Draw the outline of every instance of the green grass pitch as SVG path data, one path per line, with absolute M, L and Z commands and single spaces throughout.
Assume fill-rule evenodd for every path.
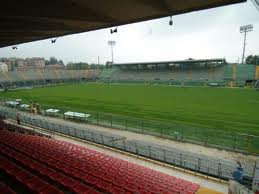
M 133 117 L 144 119 L 155 120 L 183 125 L 195 126 L 199 128 L 210 128 L 214 129 L 259 135 L 259 92 L 252 89 L 231 88 L 186 87 L 158 86 L 111 84 L 92 84 L 85 84 L 65 85 L 49 87 L 37 88 L 30 90 L 20 90 L 4 92 L 0 92 L 0 97 L 20 98 L 26 101 L 32 100 L 44 105 L 52 107 L 59 107 L 66 110 L 82 112 L 93 111 Z

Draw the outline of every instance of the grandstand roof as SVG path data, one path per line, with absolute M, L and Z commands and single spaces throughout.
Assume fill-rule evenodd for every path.
M 122 66 L 139 65 L 161 65 L 178 64 L 190 64 L 197 63 L 216 62 L 220 63 L 225 62 L 226 62 L 226 59 L 224 58 L 216 58 L 214 59 L 192 59 L 182 60 L 166 61 L 161 61 L 145 62 L 140 62 L 124 63 L 115 63 L 110 65 L 113 66 Z
M 186 1 L 178 0 L 123 0 L 123 4 L 121 0 L 87 0 L 89 1 L 81 0 L 49 0 L 45 1 L 39 0 L 28 0 L 24 1 L 20 0 L 2 0 L 0 8 L 0 20 L 1 24 L 0 35 L 0 47 L 8 46 L 17 44 L 27 42 L 55 37 L 82 32 L 90 31 L 104 28 L 137 22 L 190 12 L 200 10 L 231 4 L 244 2 L 247 0 L 184 0 Z

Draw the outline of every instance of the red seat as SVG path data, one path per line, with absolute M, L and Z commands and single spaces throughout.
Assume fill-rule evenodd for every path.
M 119 179 L 115 179 L 113 182 L 113 184 L 118 186 L 119 187 L 123 188 L 126 184 L 126 182 Z
M 43 175 L 47 176 L 48 178 L 51 174 L 55 173 L 55 170 L 52 169 L 47 167 L 42 167 L 44 168 L 39 169 L 39 172 Z
M 93 185 L 95 185 L 97 183 L 98 179 L 91 175 L 88 175 L 84 176 L 84 181 Z
M 104 191 L 108 191 L 109 189 L 112 185 L 111 183 L 101 180 L 98 180 L 97 184 L 95 185 L 99 186 L 97 187 L 103 190 Z
M 30 173 L 26 171 L 22 171 L 21 173 L 15 176 L 18 181 L 22 183 L 25 183 L 29 181 L 33 178 L 35 177 Z
M 51 174 L 50 173 L 49 178 L 57 182 L 61 182 L 65 177 L 66 179 L 66 176 L 58 172 L 55 172 Z
M 109 192 L 111 192 L 113 194 L 122 194 L 126 193 L 124 189 L 114 185 L 113 185 L 109 188 Z
M 64 194 L 64 193 L 53 186 L 49 185 L 49 186 L 44 189 L 44 190 L 39 193 L 40 194 Z
M 67 177 L 63 179 L 59 182 L 62 184 L 62 185 L 68 188 L 72 191 L 74 188 L 79 182 L 71 178 Z
M 10 175 L 14 177 L 16 176 L 14 175 L 17 175 L 22 172 L 21 168 L 18 167 L 12 163 L 8 163 L 5 167 L 5 171 Z
M 93 190 L 88 193 L 90 194 L 101 194 L 103 193 L 95 190 Z
M 101 178 L 104 180 L 108 182 L 112 182 L 111 183 L 115 180 L 115 177 L 113 177 L 115 176 L 105 175 Z
M 86 194 L 93 190 L 92 188 L 81 183 L 80 183 L 76 185 L 73 189 L 74 192 L 80 194 Z
M 29 189 L 30 190 L 33 192 L 38 193 L 42 192 L 45 188 L 49 186 L 48 183 L 47 183 L 41 179 L 37 177 L 32 178 L 30 181 L 29 180 L 26 184 L 26 185 Z
M 35 170 L 39 171 L 41 169 L 45 167 L 45 166 L 41 164 L 38 162 L 32 162 L 34 163 L 30 164 L 30 167 Z
M 128 183 L 124 186 L 124 190 L 125 189 L 131 192 L 136 193 L 138 192 L 138 187 L 132 184 Z
M 149 194 L 156 193 L 154 192 L 151 193 L 151 192 L 144 189 L 140 189 L 139 192 L 139 194 Z
M 16 193 L 12 190 L 10 189 L 12 188 L 10 188 L 4 184 L 0 182 L 0 193 L 3 194 L 14 194 Z

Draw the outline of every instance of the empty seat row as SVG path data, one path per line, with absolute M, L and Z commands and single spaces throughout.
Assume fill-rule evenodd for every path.
M 4 158 L 0 156 L 0 168 L 1 170 L 6 172 L 7 174 L 13 178 L 18 182 L 22 184 L 27 187 L 28 191 L 32 193 L 51 194 L 56 194 L 54 193 L 61 194 L 63 193 L 53 186 L 49 184 L 45 181 L 27 171 L 23 169 L 15 164 Z
M 10 188 L 6 185 L 4 183 L 0 182 L 0 193 L 5 194 L 15 194 L 15 192 Z
M 63 141 L 54 140 L 26 134 L 23 135 L 6 131 L 0 131 L 0 138 L 1 152 L 8 157 L 13 158 L 16 162 L 24 165 L 30 170 L 43 175 L 50 180 L 58 183 L 67 188 L 71 191 L 76 192 L 80 190 L 80 188 L 93 189 L 97 191 L 113 193 L 191 193 L 195 193 L 199 187 L 198 185 L 182 179 L 170 176 L 160 172 L 113 157 L 101 153 L 93 150 Z
M 40 132 L 30 129 L 19 126 L 17 126 L 3 122 L 4 121 L 0 120 L 0 130 L 3 129 L 17 132 L 22 133 L 27 133 L 32 135 L 36 135 L 44 137 L 46 137 L 50 138 L 50 135 L 46 134 L 44 134 Z
M 51 168 L 24 155 L 14 151 L 7 147 L 1 146 L 0 144 L 1 152 L 2 153 L 7 156 L 16 160 L 16 164 L 20 164 L 31 172 L 33 172 L 41 177 L 46 177 L 53 182 L 57 184 L 59 184 L 63 187 L 68 191 L 74 192 L 76 193 L 85 193 L 85 190 L 80 189 L 80 191 L 79 192 L 75 191 L 77 190 L 77 185 L 81 183 L 81 182 L 63 174 Z M 25 170 L 18 167 L 11 163 L 10 162 L 9 166 L 3 166 L 3 164 L 1 169 L 4 170 L 4 171 L 17 180 L 26 185 L 27 182 L 21 182 L 18 175 L 21 173 L 23 178 L 28 179 L 30 180 L 32 177 L 31 173 L 25 172 L 25 174 L 20 172 Z M 88 193 L 91 191 L 91 193 L 99 193 L 92 188 L 85 185 L 81 184 L 80 188 L 86 187 L 84 188 L 87 189 Z M 38 184 L 38 189 L 42 189 L 39 185 L 46 186 L 46 182 L 45 184 L 43 180 L 36 180 L 32 183 L 34 183 Z M 54 190 L 53 188 L 47 190 L 49 191 L 43 193 L 50 193 L 48 192 Z M 37 193 L 41 191 L 41 190 L 37 190 Z M 59 193 L 57 192 L 52 192 L 55 193 Z

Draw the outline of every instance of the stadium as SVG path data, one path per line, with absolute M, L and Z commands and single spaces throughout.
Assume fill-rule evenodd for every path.
M 213 194 L 228 193 L 255 193 L 259 191 L 259 122 L 258 118 L 259 108 L 259 64 L 230 63 L 224 58 L 198 59 L 189 58 L 180 60 L 119 63 L 108 62 L 104 68 L 89 68 L 73 70 L 63 69 L 32 68 L 7 71 L 7 67 L 0 63 L 3 68 L 0 73 L 0 193 L 38 193 L 42 194 L 67 193 L 136 193 L 140 194 L 151 193 Z M 101 11 L 99 6 L 89 3 L 86 8 L 96 9 L 96 13 L 90 16 L 96 20 L 100 20 L 104 23 L 83 23 L 78 26 L 74 23 L 70 32 L 63 25 L 46 20 L 39 20 L 47 27 L 55 26 L 59 31 L 46 32 L 29 17 L 26 22 L 18 15 L 12 18 L 24 21 L 24 26 L 29 25 L 39 31 L 28 31 L 21 35 L 3 36 L 0 40 L 1 47 L 53 37 L 141 21 L 216 7 L 230 4 L 244 2 L 232 0 L 186 3 L 185 8 L 180 2 L 168 1 L 167 8 L 153 1 L 152 9 L 140 0 L 133 2 L 127 1 L 129 5 L 136 3 L 140 8 L 139 13 L 132 18 L 121 14 L 120 22 L 115 22 L 104 15 L 98 15 Z M 118 6 L 127 13 L 133 11 L 126 5 L 119 5 L 117 1 L 110 1 L 114 6 Z M 109 13 L 116 18 L 120 18 L 108 3 Z M 74 2 L 76 16 L 84 13 L 76 6 L 79 0 Z M 64 2 L 64 12 L 68 18 L 75 16 L 70 15 Z M 11 20 L 2 17 L 7 27 Z M 170 6 L 177 7 L 177 11 L 168 11 Z M 23 11 L 27 10 L 17 1 Z M 42 3 L 44 7 L 50 6 Z M 51 14 L 45 17 L 51 18 Z M 11 31 L 15 30 L 13 25 Z

